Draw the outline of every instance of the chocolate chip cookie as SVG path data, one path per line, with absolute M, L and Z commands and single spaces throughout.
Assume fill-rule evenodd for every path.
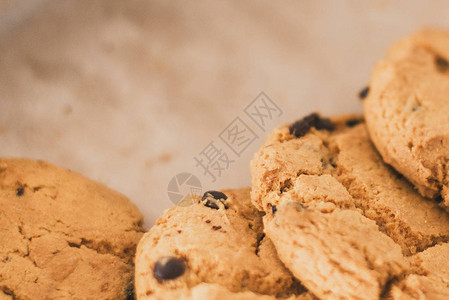
M 412 35 L 399 42 L 392 47 L 384 60 L 378 63 L 373 72 L 367 95 L 363 102 L 367 126 L 374 144 L 385 161 L 411 181 L 423 196 L 441 201 L 442 206 L 449 207 L 449 100 L 449 31 L 425 30 Z
M 135 206 L 124 196 L 69 170 L 60 168 L 45 162 L 22 159 L 0 159 L 0 299 L 132 299 L 133 291 L 133 259 L 136 245 L 142 235 L 142 216 Z
M 406 275 L 413 272 L 406 259 L 438 244 L 446 244 L 449 240 L 449 216 L 437 204 L 420 196 L 403 177 L 385 164 L 371 143 L 363 119 L 356 116 L 329 119 L 313 114 L 294 123 L 283 126 L 273 132 L 251 162 L 253 180 L 252 199 L 254 204 L 266 213 L 264 219 L 267 235 L 273 242 L 282 261 L 305 286 L 318 297 L 325 299 L 376 299 L 390 292 L 391 283 L 399 281 Z
M 205 293 L 213 299 L 218 297 L 216 291 L 226 299 L 251 299 L 263 295 L 274 297 L 300 296 L 305 290 L 280 261 L 271 240 L 263 234 L 262 214 L 251 204 L 249 188 L 235 190 L 209 191 L 201 197 L 191 196 L 180 205 L 171 208 L 157 221 L 155 226 L 143 237 L 138 246 L 136 260 L 136 290 L 138 299 L 166 299 L 167 295 L 177 295 L 172 298 L 199 299 L 199 294 Z

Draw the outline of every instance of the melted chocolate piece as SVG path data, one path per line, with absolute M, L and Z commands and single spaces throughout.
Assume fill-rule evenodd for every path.
M 177 278 L 183 275 L 185 271 L 185 264 L 183 260 L 179 258 L 171 256 L 167 256 L 159 259 L 156 263 L 154 267 L 153 273 L 155 278 L 159 280 L 159 281 L 170 280 Z
M 435 59 L 435 63 L 437 68 L 440 72 L 444 72 L 448 70 L 449 68 L 449 62 L 445 59 L 439 56 L 438 55 Z
M 297 121 L 291 125 L 290 124 L 289 130 L 290 134 L 291 134 L 298 138 L 303 136 L 307 134 L 313 126 L 318 130 L 326 130 L 331 131 L 335 129 L 334 124 L 327 118 L 321 118 L 317 113 L 313 113 Z
M 206 191 L 202 197 L 201 202 L 207 207 L 214 209 L 219 209 L 220 203 L 222 203 L 226 209 L 228 208 L 225 202 L 226 201 L 228 197 L 223 193 L 218 191 Z

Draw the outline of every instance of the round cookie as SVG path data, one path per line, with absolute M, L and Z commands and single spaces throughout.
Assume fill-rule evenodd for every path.
M 436 204 L 420 196 L 407 181 L 385 164 L 371 143 L 363 119 L 359 117 L 348 117 L 325 119 L 314 113 L 292 124 L 282 126 L 273 132 L 251 162 L 251 172 L 253 177 L 252 201 L 260 209 L 266 212 L 264 219 L 267 236 L 273 241 L 280 258 L 305 287 L 322 299 L 377 299 L 390 290 L 391 283 L 399 280 L 406 274 L 413 273 L 405 258 L 428 249 L 436 244 L 446 244 L 449 240 L 449 216 Z
M 443 206 L 449 206 L 449 107 L 449 31 L 429 30 L 423 30 L 399 42 L 392 47 L 384 60 L 378 63 L 373 72 L 367 96 L 363 101 L 364 111 L 367 124 L 372 140 L 385 162 L 389 164 L 411 181 L 422 195 L 429 198 L 437 198 Z
M 278 297 L 296 296 L 303 293 L 304 289 L 284 266 L 278 258 L 272 242 L 263 234 L 262 215 L 251 203 L 249 188 L 235 190 L 213 191 L 206 192 L 203 197 L 192 196 L 182 203 L 168 210 L 144 236 L 138 245 L 136 257 L 136 293 L 138 299 L 164 299 L 167 293 L 187 296 L 194 293 L 202 283 L 217 284 L 229 294 L 250 292 L 259 295 Z
M 135 206 L 124 196 L 84 177 L 74 172 L 60 168 L 45 162 L 23 159 L 0 159 L 0 299 L 130 299 L 133 294 L 133 259 L 136 245 L 142 235 L 142 216 Z

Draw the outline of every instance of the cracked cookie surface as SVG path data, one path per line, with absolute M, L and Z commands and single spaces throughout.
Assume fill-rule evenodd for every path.
M 384 60 L 378 63 L 373 72 L 370 84 L 370 90 L 363 102 L 365 115 L 369 132 L 374 143 L 386 163 L 390 164 L 413 183 L 422 195 L 429 198 L 442 197 L 441 205 L 449 207 L 449 124 L 448 120 L 449 110 L 448 98 L 449 92 L 449 31 L 431 30 L 423 30 L 399 42 L 392 47 Z
M 133 257 L 136 245 L 142 234 L 142 216 L 135 206 L 124 196 L 69 170 L 60 168 L 45 162 L 22 159 L 0 159 L 0 299 L 125 299 L 133 294 Z
M 227 291 L 224 295 L 229 295 L 228 299 L 238 298 L 249 299 L 262 295 L 271 298 L 278 296 L 296 296 L 303 293 L 304 289 L 294 278 L 278 258 L 272 242 L 263 235 L 262 212 L 257 211 L 250 201 L 249 188 L 234 190 L 223 190 L 226 197 L 221 206 L 209 206 L 199 197 L 193 196 L 189 198 L 190 204 L 178 205 L 170 209 L 157 221 L 155 226 L 144 236 L 138 246 L 136 257 L 136 291 L 138 299 L 164 299 L 166 294 L 187 296 L 195 290 L 202 289 L 197 287 L 203 283 L 218 284 L 220 288 Z
M 415 299 L 425 299 L 440 300 L 449 299 L 449 243 L 437 245 L 417 254 L 409 259 L 415 267 L 415 274 L 410 274 L 404 279 L 394 284 L 391 290 L 390 299 L 398 300 Z
M 338 210 L 324 214 L 298 206 L 288 205 L 279 205 L 272 220 L 268 221 L 266 227 L 267 235 L 271 237 L 281 258 L 294 274 L 298 278 L 320 299 L 378 299 L 384 288 L 391 279 L 398 278 L 406 272 L 408 265 L 401 252 L 401 248 L 387 236 L 379 231 L 374 221 L 367 219 L 355 210 Z
M 390 290 L 391 283 L 399 280 L 410 271 L 404 259 L 438 244 L 443 244 L 449 241 L 449 218 L 447 213 L 434 202 L 420 196 L 408 182 L 384 163 L 370 141 L 363 119 L 355 116 L 331 119 L 333 126 L 331 130 L 310 128 L 299 136 L 293 134 L 288 125 L 282 126 L 271 134 L 251 163 L 251 170 L 253 178 L 252 200 L 257 207 L 266 212 L 265 220 L 268 236 L 272 239 L 282 261 L 311 292 L 324 299 L 357 299 L 361 297 L 367 299 L 377 299 Z M 338 284 L 332 284 L 332 279 L 322 274 L 341 274 L 341 265 L 358 265 L 358 272 L 343 273 Z M 362 275 L 372 279 L 371 286 L 363 296 L 358 295 L 358 285 L 366 287 L 366 281 L 361 279 Z M 281 207 L 289 211 L 291 222 L 278 219 L 277 214 Z M 373 240 L 389 249 L 387 253 L 371 244 Z M 308 213 L 296 211 L 290 203 L 295 203 L 305 209 Z M 341 254 L 342 261 L 338 262 L 338 254 L 332 260 L 329 256 L 334 250 Z M 306 238 L 308 233 L 317 231 L 317 235 Z M 343 214 L 349 214 L 348 219 L 337 217 Z M 384 261 L 385 265 L 374 265 L 378 261 Z M 395 257 L 389 257 L 388 253 L 396 253 Z M 308 224 L 295 224 L 307 220 Z M 344 227 L 354 229 L 344 231 Z M 314 255 L 317 259 L 307 259 Z M 338 289 L 346 285 L 348 289 Z M 358 226 L 363 234 L 357 231 Z

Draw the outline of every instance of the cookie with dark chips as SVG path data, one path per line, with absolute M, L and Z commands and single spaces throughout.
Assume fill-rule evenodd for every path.
M 166 299 L 172 295 L 174 299 L 182 298 L 191 299 L 199 290 L 214 298 L 211 292 L 221 288 L 224 299 L 252 299 L 264 295 L 268 299 L 278 297 L 297 297 L 306 291 L 284 266 L 278 258 L 272 242 L 263 234 L 262 215 L 250 202 L 249 188 L 236 190 L 212 191 L 206 192 L 203 198 L 191 196 L 191 206 L 176 206 L 170 209 L 158 220 L 153 228 L 143 237 L 138 247 L 136 261 L 136 290 L 138 299 Z M 216 208 L 206 204 L 204 200 L 212 196 L 219 199 L 225 199 L 227 210 L 223 204 Z
M 38 300 L 43 299 L 130 299 L 133 295 L 133 260 L 136 246 L 143 233 L 142 216 L 136 207 L 124 196 L 98 183 L 92 181 L 74 172 L 60 168 L 46 162 L 23 159 L 0 159 L 0 299 Z
M 416 279 L 412 276 L 406 283 L 401 281 L 407 275 L 424 275 L 408 264 L 408 258 L 439 245 L 446 245 L 449 241 L 449 216 L 439 205 L 420 196 L 407 181 L 385 164 L 371 143 L 362 117 L 350 116 L 330 119 L 334 130 L 323 130 L 313 127 L 298 137 L 291 129 L 297 122 L 277 128 L 268 138 L 251 163 L 252 183 L 252 200 L 256 207 L 265 212 L 264 221 L 266 234 L 273 242 L 280 258 L 305 287 L 321 299 L 379 299 L 392 290 L 391 282 L 402 282 L 393 289 L 399 294 L 398 289 L 404 288 L 409 292 L 416 280 L 424 285 L 436 279 L 428 276 Z M 418 292 L 420 287 L 413 286 Z

